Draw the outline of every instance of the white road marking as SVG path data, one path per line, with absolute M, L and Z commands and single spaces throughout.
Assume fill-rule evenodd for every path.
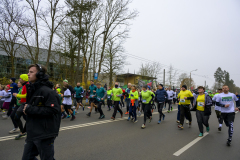
M 199 137 L 194 140 L 193 141 L 189 143 L 185 146 L 173 154 L 175 156 L 179 156 L 180 155 L 191 147 L 210 133 L 206 132 L 205 132 L 203 137 Z
M 85 127 L 96 125 L 98 125 L 102 124 L 115 122 L 125 120 L 129 117 L 124 117 L 122 118 L 117 118 L 114 120 L 106 120 L 94 122 L 82 124 L 69 126 L 63 127 L 60 128 L 60 131 L 68 130 L 73 129 Z M 12 135 L 14 136 L 10 136 L 0 137 L 0 142 L 3 141 L 11 140 L 16 139 L 14 138 L 18 135 Z M 153 114 L 158 114 L 158 112 L 155 112 L 151 114 L 155 115 Z M 177 109 L 173 109 L 173 111 L 177 111 Z M 166 111 L 168 110 L 164 111 L 162 112 L 164 113 L 168 112 Z M 139 117 L 143 117 L 143 113 L 142 115 Z

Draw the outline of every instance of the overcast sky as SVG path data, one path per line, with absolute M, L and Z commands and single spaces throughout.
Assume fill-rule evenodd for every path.
M 240 57 L 240 1 L 238 0 L 134 0 L 130 8 L 139 10 L 139 15 L 132 23 L 130 34 L 130 37 L 124 45 L 127 53 L 135 55 L 151 60 L 157 61 L 165 65 L 171 65 L 180 70 L 179 74 L 184 72 L 188 73 L 193 70 L 198 69 L 198 71 L 192 73 L 200 76 L 193 75 L 192 76 L 197 85 L 204 85 L 205 79 L 211 88 L 215 80 L 213 75 L 217 68 L 220 67 L 230 73 L 230 78 L 234 80 L 236 85 L 240 86 L 240 75 L 239 71 L 240 67 L 239 63 Z M 125 71 L 133 72 L 138 70 L 140 65 L 143 61 L 130 58 L 127 60 L 132 64 L 125 67 Z M 200 77 L 202 76 L 208 76 L 208 78 Z

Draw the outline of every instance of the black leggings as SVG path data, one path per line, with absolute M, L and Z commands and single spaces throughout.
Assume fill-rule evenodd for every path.
M 218 120 L 219 124 L 223 124 L 223 119 L 221 115 L 221 111 L 215 110 Z
M 221 113 L 223 119 L 225 123 L 228 128 L 228 133 L 229 137 L 228 140 L 232 140 L 233 132 L 234 132 L 233 125 L 235 117 L 235 112 L 231 113 Z
M 123 113 L 121 109 L 119 107 L 119 101 L 114 101 L 114 111 L 112 117 L 114 117 L 114 119 L 117 113 L 118 110 L 121 115 L 123 114 Z
M 112 104 L 112 100 L 107 100 L 107 104 L 110 111 Z
M 15 115 L 14 119 L 18 126 L 21 132 L 21 133 L 25 133 L 26 131 L 26 125 L 25 123 L 24 128 L 21 120 L 22 115 L 23 117 L 23 118 L 26 122 L 26 115 L 22 112 L 17 111 L 15 114 Z
M 197 110 L 196 112 L 196 116 L 199 129 L 200 133 L 203 133 L 203 125 L 206 125 L 204 126 L 209 127 L 209 122 L 208 124 L 209 116 L 205 116 L 204 113 L 204 111 L 201 111 Z
M 120 104 L 121 102 L 121 107 L 124 107 L 125 106 L 124 103 L 123 99 L 124 101 L 124 96 L 121 96 L 121 100 Z
M 160 103 L 158 101 L 158 109 L 159 115 L 159 119 L 160 121 L 163 115 L 164 115 L 162 111 L 164 104 L 164 102 Z
M 146 104 L 142 103 L 142 108 L 144 111 L 144 124 L 146 124 L 146 116 L 147 118 L 148 116 L 149 120 L 152 115 L 151 109 L 151 105 L 150 104 Z
M 168 100 L 169 107 L 168 110 L 169 112 L 172 108 L 172 100 Z
M 17 111 L 19 107 L 20 106 L 15 106 L 15 107 L 12 111 L 10 116 L 14 126 L 14 128 L 18 128 L 18 124 L 16 122 L 14 118 Z
M 101 107 L 103 103 L 104 102 L 98 102 L 97 108 L 100 114 L 100 116 L 104 115 L 102 110 Z

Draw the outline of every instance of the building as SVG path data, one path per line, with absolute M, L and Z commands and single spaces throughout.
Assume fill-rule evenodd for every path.
M 137 74 L 128 73 L 124 74 L 121 74 L 116 76 L 116 81 L 120 83 L 120 86 L 124 87 L 122 88 L 127 88 L 127 84 L 129 83 L 137 85 L 138 87 L 142 87 L 145 84 L 147 84 L 152 87 L 152 83 L 156 84 L 156 79 L 158 78 L 152 77 L 139 75 Z
M 14 72 L 15 77 L 19 77 L 19 75 L 24 73 L 28 73 L 28 69 L 27 67 L 34 62 L 32 57 L 35 55 L 31 55 L 27 49 L 25 45 L 17 44 L 15 44 L 14 47 L 16 50 L 14 59 L 14 63 L 12 66 L 11 57 L 0 45 L 0 78 L 1 77 L 11 77 L 12 67 L 16 68 L 15 69 L 15 74 Z M 65 78 L 67 71 L 65 73 L 66 67 L 70 65 L 69 61 L 67 57 L 60 56 L 60 54 L 53 51 L 52 52 L 51 57 L 50 57 L 48 69 L 48 73 L 52 78 L 56 79 L 60 77 Z M 47 60 L 48 51 L 49 50 L 40 48 L 39 50 L 38 63 L 44 65 L 45 65 Z M 32 50 L 36 49 L 34 48 L 36 47 L 31 47 Z

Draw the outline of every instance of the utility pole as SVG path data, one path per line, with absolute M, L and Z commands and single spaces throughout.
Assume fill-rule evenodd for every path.
M 206 88 L 206 80 L 205 82 L 205 90 Z
M 163 85 L 165 88 L 165 69 L 164 70 L 163 81 Z

